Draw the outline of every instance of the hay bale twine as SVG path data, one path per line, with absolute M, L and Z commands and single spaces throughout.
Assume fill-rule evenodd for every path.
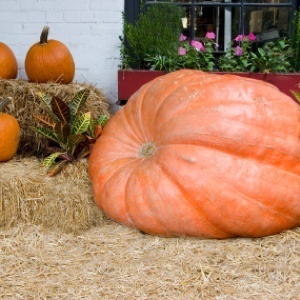
M 47 139 L 43 138 L 31 128 L 35 123 L 33 116 L 43 113 L 43 107 L 37 94 L 39 92 L 43 92 L 50 96 L 55 96 L 60 98 L 67 102 L 71 100 L 76 93 L 81 89 L 86 88 L 90 90 L 90 94 L 85 105 L 85 109 L 92 112 L 94 117 L 105 114 L 109 117 L 109 107 L 108 100 L 101 90 L 92 85 L 85 83 L 76 83 L 76 82 L 68 84 L 50 83 L 35 83 L 24 80 L 10 80 L 0 79 L 0 100 L 8 97 L 12 97 L 12 102 L 7 106 L 5 111 L 18 119 L 21 127 L 21 135 L 18 153 L 24 157 L 33 155 L 42 156 L 45 152 L 49 141 Z
M 16 158 L 4 163 L 0 163 L 0 227 L 5 228 L 12 227 L 20 223 L 30 223 L 43 226 L 48 229 L 56 229 L 63 232 L 77 234 L 91 227 L 102 225 L 105 219 L 104 215 L 96 205 L 93 200 L 87 168 L 87 160 L 83 159 L 77 162 L 68 165 L 65 170 L 53 177 L 47 177 L 45 168 L 41 166 L 41 160 L 33 157 L 20 159 Z

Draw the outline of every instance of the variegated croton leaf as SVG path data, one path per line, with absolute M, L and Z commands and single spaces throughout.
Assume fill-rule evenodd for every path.
M 51 105 L 53 113 L 57 116 L 62 123 L 68 124 L 70 120 L 70 109 L 67 103 L 66 103 L 61 99 L 55 96 L 53 96 L 51 101 Z
M 46 115 L 40 114 L 35 116 L 37 124 L 32 128 L 44 137 L 57 143 L 48 148 L 50 155 L 43 160 L 43 165 L 48 167 L 48 175 L 53 176 L 65 168 L 67 164 L 89 155 L 92 146 L 100 136 L 103 128 L 108 120 L 108 115 L 103 115 L 93 118 L 92 113 L 84 110 L 86 102 L 90 93 L 89 89 L 82 89 L 69 101 L 65 101 L 56 96 L 51 97 L 43 93 L 38 93 Z

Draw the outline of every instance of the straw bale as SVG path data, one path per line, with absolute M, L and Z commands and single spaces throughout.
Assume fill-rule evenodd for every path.
M 18 119 L 21 127 L 21 134 L 18 152 L 24 156 L 36 155 L 38 156 L 44 154 L 48 142 L 39 134 L 32 130 L 31 126 L 35 124 L 33 116 L 38 114 L 43 113 L 43 107 L 36 92 L 43 92 L 51 96 L 56 96 L 68 102 L 80 89 L 85 88 L 90 89 L 91 92 L 86 103 L 85 108 L 93 113 L 94 116 L 105 114 L 109 116 L 109 108 L 108 101 L 101 89 L 87 83 L 71 83 L 66 85 L 57 83 L 34 83 L 23 80 L 10 80 L 0 79 L 0 100 L 8 97 L 12 97 L 12 103 L 6 107 L 6 111 Z
M 139 232 L 111 222 L 106 222 L 100 227 L 94 227 L 77 236 L 69 234 L 46 232 L 41 227 L 28 224 L 7 229 L 0 232 L 0 280 L 0 299 L 11 300 L 36 300 L 40 299 L 67 300 L 83 299 L 88 300 L 165 300 L 300 300 L 300 295 L 300 232 L 299 228 L 270 237 L 253 239 L 204 240 L 188 238 L 167 238 L 145 235 Z
M 93 200 L 87 168 L 87 160 L 85 159 L 79 161 L 68 165 L 64 171 L 53 177 L 46 176 L 46 169 L 41 165 L 41 161 L 33 157 L 19 159 L 16 157 L 6 163 L 0 163 L 0 227 L 12 227 L 19 223 L 31 223 L 44 226 L 46 228 L 51 229 L 55 228 L 65 232 L 77 233 L 87 229 L 93 226 L 102 224 L 104 218 L 102 213 L 99 208 L 95 205 Z

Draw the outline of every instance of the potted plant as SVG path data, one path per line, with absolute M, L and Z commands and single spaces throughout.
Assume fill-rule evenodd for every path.
M 141 19 L 136 23 L 137 28 L 133 25 L 128 24 L 124 21 L 124 35 L 126 41 L 120 37 L 122 44 L 121 48 L 122 60 L 122 65 L 118 75 L 118 98 L 125 104 L 127 99 L 140 87 L 147 82 L 168 72 L 184 68 L 195 69 L 199 69 L 205 71 L 223 73 L 233 73 L 241 76 L 254 78 L 266 81 L 275 85 L 282 91 L 290 96 L 295 97 L 290 90 L 295 90 L 300 82 L 300 22 L 299 11 L 295 12 L 294 22 L 294 32 L 291 39 L 285 37 L 270 41 L 258 46 L 256 42 L 256 36 L 251 33 L 247 36 L 239 34 L 233 41 L 225 53 L 214 56 L 218 46 L 215 41 L 215 34 L 212 32 L 207 32 L 203 38 L 196 40 L 188 39 L 184 34 L 180 33 L 182 29 L 182 25 L 173 20 L 178 26 L 174 31 L 177 35 L 173 35 L 171 39 L 165 44 L 166 48 L 160 48 L 158 43 L 144 39 L 139 43 L 133 32 L 139 30 L 139 37 L 145 36 L 148 28 L 150 32 L 156 32 L 155 27 L 157 23 L 152 22 L 153 17 L 149 18 L 152 9 L 160 5 L 153 5 L 145 13 L 141 15 Z M 138 22 L 142 19 L 146 27 L 142 27 Z M 134 62 L 139 67 L 134 69 Z M 175 14 L 177 19 L 180 20 L 180 16 Z M 144 69 L 139 71 L 138 75 L 136 69 Z M 164 13 L 168 15 L 168 9 Z M 142 42 L 143 47 L 139 47 Z M 140 49 L 144 49 L 139 53 Z M 167 5 L 164 7 L 171 7 Z

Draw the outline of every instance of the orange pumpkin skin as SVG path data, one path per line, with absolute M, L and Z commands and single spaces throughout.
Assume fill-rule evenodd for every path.
M 12 50 L 4 43 L 0 42 L 0 78 L 3 79 L 16 79 L 18 74 L 18 67 L 17 60 Z
M 190 236 L 207 238 L 250 237 L 260 237 L 274 234 L 300 225 L 300 107 L 297 103 L 273 86 L 265 82 L 231 75 L 216 75 L 193 70 L 182 70 L 165 75 L 145 85 L 130 98 L 126 105 L 115 114 L 104 128 L 101 138 L 95 144 L 89 160 L 89 170 L 95 202 L 107 215 L 116 221 L 150 234 L 165 236 Z
M 10 160 L 16 153 L 18 148 L 20 136 L 20 127 L 18 121 L 12 116 L 8 114 L 4 113 L 0 113 L 0 162 L 4 162 Z
M 49 28 L 45 26 L 41 34 L 40 42 L 37 43 L 31 46 L 26 55 L 25 60 L 25 69 L 27 76 L 30 81 L 39 83 L 54 82 L 58 82 L 63 84 L 67 84 L 73 81 L 75 74 L 75 64 L 72 56 L 68 48 L 64 44 L 59 41 L 55 40 L 48 40 L 48 32 Z

